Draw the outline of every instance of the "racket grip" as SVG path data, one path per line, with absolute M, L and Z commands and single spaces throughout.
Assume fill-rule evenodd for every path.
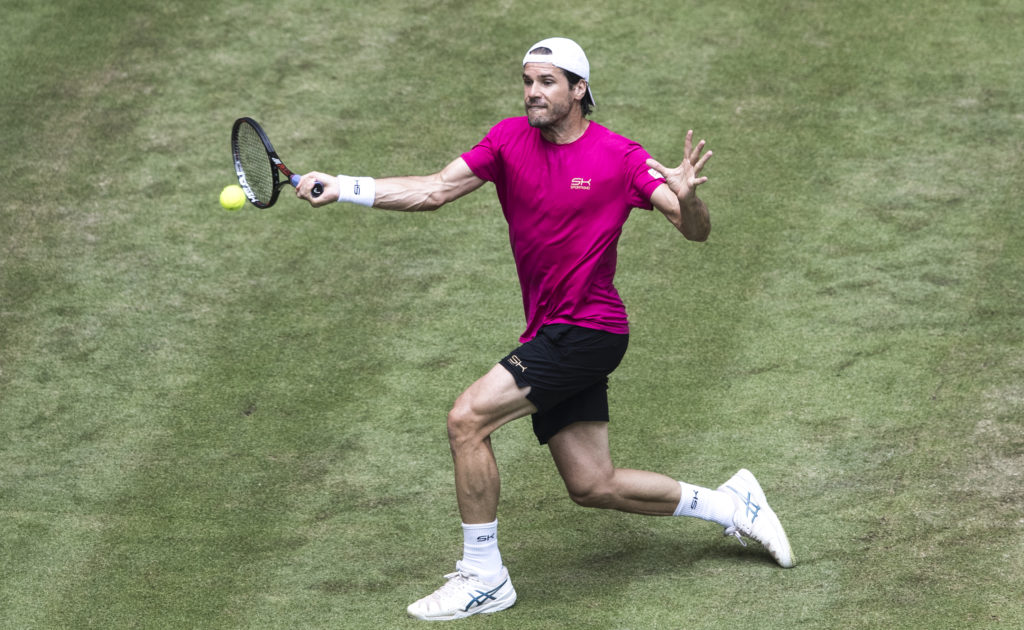
M 319 197 L 324 191 L 323 183 L 316 181 L 312 189 L 311 193 L 313 198 Z M 293 187 L 297 187 L 299 184 L 301 176 L 296 174 L 292 174 L 290 178 L 290 182 Z

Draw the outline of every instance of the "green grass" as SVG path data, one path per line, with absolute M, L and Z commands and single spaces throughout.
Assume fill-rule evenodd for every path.
M 457 557 L 459 533 L 443 419 L 452 398 L 511 347 L 524 322 L 500 210 L 489 187 L 433 215 L 401 215 L 344 207 L 315 210 L 286 197 L 271 211 L 222 212 L 216 194 L 232 180 L 226 134 L 239 114 L 260 119 L 291 166 L 376 176 L 432 172 L 475 143 L 499 118 L 520 114 L 517 62 L 526 45 L 555 33 L 577 38 L 591 55 L 598 121 L 636 139 L 664 162 L 679 159 L 684 132 L 692 126 L 715 153 L 704 190 L 715 227 L 707 244 L 686 243 L 656 214 L 637 213 L 622 236 L 618 282 L 634 322 L 630 353 L 612 380 L 613 454 L 620 465 L 648 468 L 714 487 L 742 465 L 757 472 L 788 529 L 799 565 L 784 572 L 705 523 L 582 510 L 569 502 L 545 450 L 536 446 L 528 422 L 512 423 L 494 436 L 503 480 L 501 540 L 521 601 L 507 613 L 459 622 L 467 628 L 1018 628 L 1024 621 L 1024 604 L 1014 586 L 1024 581 L 1024 241 L 1019 200 L 1024 190 L 1023 2 L 646 3 L 641 10 L 603 0 L 569 8 L 551 3 L 425 2 L 117 2 L 16 3 L 0 0 L 0 138 L 9 186 L 0 205 L 0 624 L 12 628 L 412 628 L 403 607 L 435 587 Z

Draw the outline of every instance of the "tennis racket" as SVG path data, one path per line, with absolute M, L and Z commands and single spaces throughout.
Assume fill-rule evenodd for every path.
M 232 126 L 231 144 L 236 174 L 240 185 L 249 201 L 258 208 L 268 208 L 276 202 L 281 188 L 286 182 L 297 188 L 301 176 L 290 171 L 280 159 L 261 126 L 253 118 L 244 117 L 236 120 Z M 318 181 L 313 187 L 312 196 L 319 197 L 323 191 L 323 185 Z

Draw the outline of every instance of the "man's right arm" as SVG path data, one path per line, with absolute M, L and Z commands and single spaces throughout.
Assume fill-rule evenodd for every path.
M 425 176 L 409 176 L 375 179 L 373 207 L 398 211 L 432 211 L 477 189 L 486 182 L 474 174 L 462 157 L 458 157 L 439 172 Z M 303 176 L 296 190 L 297 196 L 308 201 L 315 208 L 337 201 L 341 192 L 338 178 L 318 172 L 310 172 Z M 310 194 L 315 181 L 323 183 L 324 191 L 320 197 L 314 198 Z

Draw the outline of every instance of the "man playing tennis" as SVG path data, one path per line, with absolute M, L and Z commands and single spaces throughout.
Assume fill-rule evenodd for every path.
M 629 332 L 625 309 L 613 285 L 618 237 L 632 208 L 657 209 L 690 241 L 705 241 L 710 233 L 709 211 L 695 190 L 708 179 L 699 175 L 712 153 L 702 153 L 704 140 L 693 146 L 692 131 L 686 134 L 683 160 L 677 168 L 667 168 L 651 158 L 641 146 L 586 118 L 595 102 L 589 84 L 589 61 L 574 41 L 552 37 L 531 46 L 522 63 L 526 116 L 501 121 L 474 147 L 431 176 L 377 179 L 308 172 L 297 187 L 297 195 L 317 207 L 338 200 L 391 210 L 432 211 L 493 181 L 509 228 L 510 241 L 521 286 L 527 325 L 519 346 L 456 398 L 447 421 L 464 542 L 463 556 L 443 587 L 408 606 L 408 614 L 426 620 L 446 620 L 503 610 L 515 604 L 516 595 L 497 545 L 498 470 L 488 436 L 507 422 L 532 414 L 534 431 L 541 444 L 547 445 L 572 500 L 580 505 L 651 515 L 695 516 L 724 526 L 726 535 L 747 536 L 761 543 L 783 568 L 795 563 L 785 532 L 753 475 L 744 468 L 715 490 L 685 483 L 655 472 L 615 468 L 609 451 L 607 381 L 625 353 Z M 313 199 L 311 190 L 316 180 L 324 184 L 324 194 Z

